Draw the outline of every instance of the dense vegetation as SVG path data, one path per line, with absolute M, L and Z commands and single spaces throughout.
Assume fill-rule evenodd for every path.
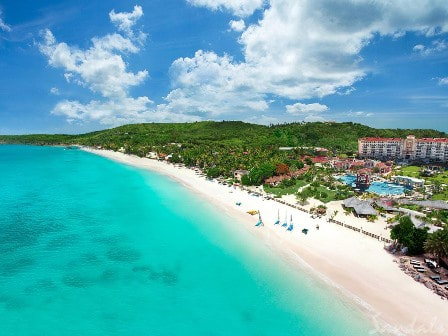
M 418 255 L 425 252 L 431 254 L 438 259 L 440 265 L 442 258 L 448 257 L 448 225 L 446 225 L 441 229 L 432 233 L 428 233 L 428 228 L 416 228 L 409 216 L 404 216 L 399 219 L 399 223 L 392 228 L 391 233 L 391 238 L 397 241 L 400 245 L 408 248 L 407 254 L 412 255 Z
M 424 245 L 428 237 L 428 228 L 416 228 L 413 223 L 409 216 L 405 216 L 400 218 L 399 223 L 392 228 L 391 233 L 391 238 L 395 240 L 400 244 L 408 248 L 408 254 L 412 255 L 416 255 L 424 253 Z

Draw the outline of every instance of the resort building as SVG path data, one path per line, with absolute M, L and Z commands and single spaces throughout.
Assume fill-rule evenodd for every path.
M 448 138 L 424 138 L 418 139 L 412 135 L 408 135 L 405 139 L 397 138 L 382 138 L 374 137 L 360 138 L 358 141 L 358 153 L 361 158 L 372 158 L 384 160 L 389 159 L 396 159 L 430 161 L 437 161 L 444 162 L 448 161 Z
M 386 174 L 390 172 L 391 172 L 392 168 L 391 166 L 386 164 L 382 162 L 380 162 L 376 164 L 375 167 L 377 169 L 378 173 L 382 174 Z
M 234 173 L 234 178 L 240 181 L 241 181 L 242 177 L 245 175 L 249 175 L 249 171 L 247 170 L 235 170 Z
M 407 176 L 394 176 L 393 178 L 395 183 L 398 184 L 403 185 L 407 187 L 412 189 L 416 188 L 423 187 L 425 182 L 424 180 L 411 177 Z
M 371 202 L 358 199 L 356 197 L 352 197 L 343 201 L 343 206 L 346 208 L 352 208 L 358 217 L 359 216 L 374 216 L 378 214 L 378 212 L 372 207 Z
M 152 152 L 148 152 L 146 155 L 146 158 L 155 159 L 159 158 L 158 157 L 158 156 L 157 152 L 151 151 Z

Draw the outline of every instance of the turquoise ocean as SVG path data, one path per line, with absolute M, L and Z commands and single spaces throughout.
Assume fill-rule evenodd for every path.
M 83 151 L 52 147 L 1 145 L 0 153 L 0 336 L 67 335 L 167 335 L 258 335 L 368 335 L 372 325 L 357 307 L 325 284 L 298 267 L 294 269 L 231 218 L 176 182 L 158 174 L 129 167 Z

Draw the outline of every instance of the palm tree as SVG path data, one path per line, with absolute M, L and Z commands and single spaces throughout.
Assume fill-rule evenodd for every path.
M 427 252 L 432 254 L 438 259 L 439 265 L 442 258 L 448 257 L 448 226 L 445 226 L 444 229 L 435 232 L 429 235 L 424 245 L 426 253 Z
M 338 213 L 338 210 L 335 210 L 331 216 L 332 221 Z

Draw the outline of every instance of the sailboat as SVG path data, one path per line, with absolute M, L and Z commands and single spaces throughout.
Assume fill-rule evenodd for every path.
M 290 223 L 287 229 L 287 231 L 292 231 L 294 228 L 292 217 L 292 213 L 290 219 Z
M 278 209 L 278 215 L 277 219 L 274 224 L 275 225 L 276 225 L 280 224 L 279 211 Z
M 288 226 L 287 219 L 287 213 L 285 213 L 285 219 L 283 225 L 282 223 L 282 227 L 287 227 Z
M 259 216 L 259 220 L 255 226 L 264 226 L 264 224 L 261 217 L 260 211 L 258 211 Z

